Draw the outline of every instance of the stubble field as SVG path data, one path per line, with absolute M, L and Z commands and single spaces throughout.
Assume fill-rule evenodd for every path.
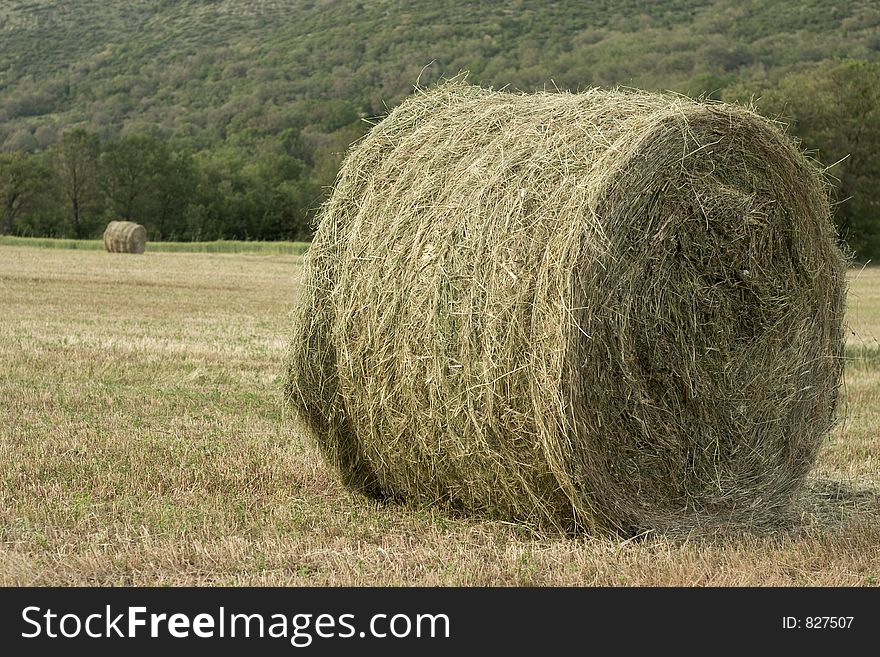
M 301 256 L 285 255 L 148 253 L 143 256 L 0 245 L 0 585 L 877 585 L 880 574 L 880 268 L 851 272 L 848 357 L 841 422 L 823 447 L 807 491 L 790 523 L 771 533 L 677 540 L 651 535 L 635 540 L 542 536 L 521 525 L 452 516 L 441 511 L 370 502 L 346 493 L 286 416 L 281 397 L 289 313 L 297 296 Z

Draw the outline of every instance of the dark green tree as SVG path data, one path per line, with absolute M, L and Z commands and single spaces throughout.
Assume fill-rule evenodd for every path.
M 834 184 L 835 217 L 840 233 L 861 260 L 880 256 L 880 62 L 843 61 L 839 62 L 825 62 L 807 71 L 784 77 L 779 84 L 764 91 L 758 107 L 766 114 L 779 116 L 790 123 L 791 131 L 801 139 L 804 147 L 826 166 Z
M 53 152 L 59 181 L 66 201 L 71 233 L 75 238 L 85 238 L 96 228 L 95 221 L 98 215 L 101 202 L 99 171 L 100 141 L 97 135 L 79 127 L 63 134 Z
M 129 135 L 114 140 L 107 144 L 101 156 L 101 173 L 107 202 L 105 211 L 113 218 L 140 222 L 143 218 L 142 202 L 144 198 L 150 194 L 149 179 L 155 167 L 156 140 L 146 135 Z
M 249 152 L 229 147 L 204 153 L 199 158 L 200 172 L 198 190 L 194 200 L 187 212 L 188 227 L 194 239 L 302 239 L 310 236 L 309 224 L 313 211 L 320 203 L 321 188 L 312 182 L 303 161 L 291 154 L 299 148 L 297 140 L 265 140 Z
M 185 237 L 186 229 L 185 221 L 186 207 L 190 201 L 196 184 L 194 167 L 191 156 L 183 151 L 174 151 L 165 139 L 148 133 L 124 136 L 108 144 L 101 157 L 101 167 L 107 201 L 106 210 L 109 218 L 118 218 L 142 223 L 147 229 L 151 239 L 179 239 Z
M 156 167 L 150 179 L 151 196 L 147 200 L 146 209 L 150 218 L 144 217 L 144 225 L 153 227 L 156 239 L 174 240 L 181 239 L 195 239 L 188 234 L 187 221 L 187 210 L 194 197 L 197 181 L 197 173 L 192 156 L 188 152 L 182 151 L 173 152 L 165 145 L 161 152 L 161 158 L 157 160 Z
M 880 256 L 880 63 L 848 62 L 839 65 L 822 67 L 815 75 L 806 75 L 785 85 L 793 95 L 798 81 L 803 85 L 802 93 L 795 106 L 796 132 L 808 147 L 816 149 L 821 162 L 832 166 L 829 172 L 835 178 L 836 216 L 841 233 L 860 258 Z
M 2 210 L 0 217 L 0 234 L 13 234 L 17 219 L 29 210 L 34 209 L 49 187 L 50 173 L 40 157 L 19 152 L 0 154 L 0 206 Z

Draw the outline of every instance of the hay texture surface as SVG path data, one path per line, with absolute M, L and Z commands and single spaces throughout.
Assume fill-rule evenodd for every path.
M 520 95 L 449 83 L 406 100 L 351 149 L 325 208 L 304 270 L 305 292 L 296 314 L 286 394 L 293 408 L 347 485 L 370 495 L 430 503 L 570 531 L 686 531 L 699 527 L 771 523 L 786 509 L 814 461 L 820 442 L 832 425 L 842 366 L 845 259 L 838 247 L 821 176 L 776 125 L 743 108 L 638 92 L 614 91 Z
M 134 253 L 141 254 L 145 252 L 146 242 L 146 230 L 141 224 L 125 221 L 110 221 L 103 234 L 103 239 L 106 250 L 112 253 Z

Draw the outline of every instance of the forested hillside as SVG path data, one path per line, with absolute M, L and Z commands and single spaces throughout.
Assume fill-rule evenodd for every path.
M 3 0 L 0 13 L 0 233 L 94 237 L 108 218 L 129 218 L 145 224 L 153 239 L 268 239 L 308 237 L 310 219 L 332 181 L 346 146 L 369 127 L 365 120 L 382 115 L 420 84 L 469 70 L 471 82 L 523 90 L 623 85 L 744 101 L 755 98 L 764 112 L 786 118 L 795 134 L 827 164 L 846 158 L 829 172 L 838 178 L 839 220 L 851 244 L 864 256 L 880 252 L 880 114 L 880 4 L 875 0 L 729 0 L 494 2 L 363 0 Z

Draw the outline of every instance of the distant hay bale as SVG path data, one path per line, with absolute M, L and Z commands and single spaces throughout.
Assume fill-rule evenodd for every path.
M 145 252 L 146 242 L 146 231 L 142 225 L 127 221 L 111 221 L 107 226 L 103 234 L 103 239 L 106 250 L 112 253 L 135 253 L 140 254 Z
M 822 177 L 776 125 L 741 107 L 696 102 L 680 97 L 619 90 L 517 95 L 452 83 L 410 97 L 348 153 L 304 264 L 304 294 L 295 316 L 286 390 L 291 407 L 349 487 L 370 495 L 430 503 L 565 531 L 680 532 L 709 527 L 743 527 L 775 522 L 800 488 L 834 419 L 842 367 L 846 261 L 838 246 Z

